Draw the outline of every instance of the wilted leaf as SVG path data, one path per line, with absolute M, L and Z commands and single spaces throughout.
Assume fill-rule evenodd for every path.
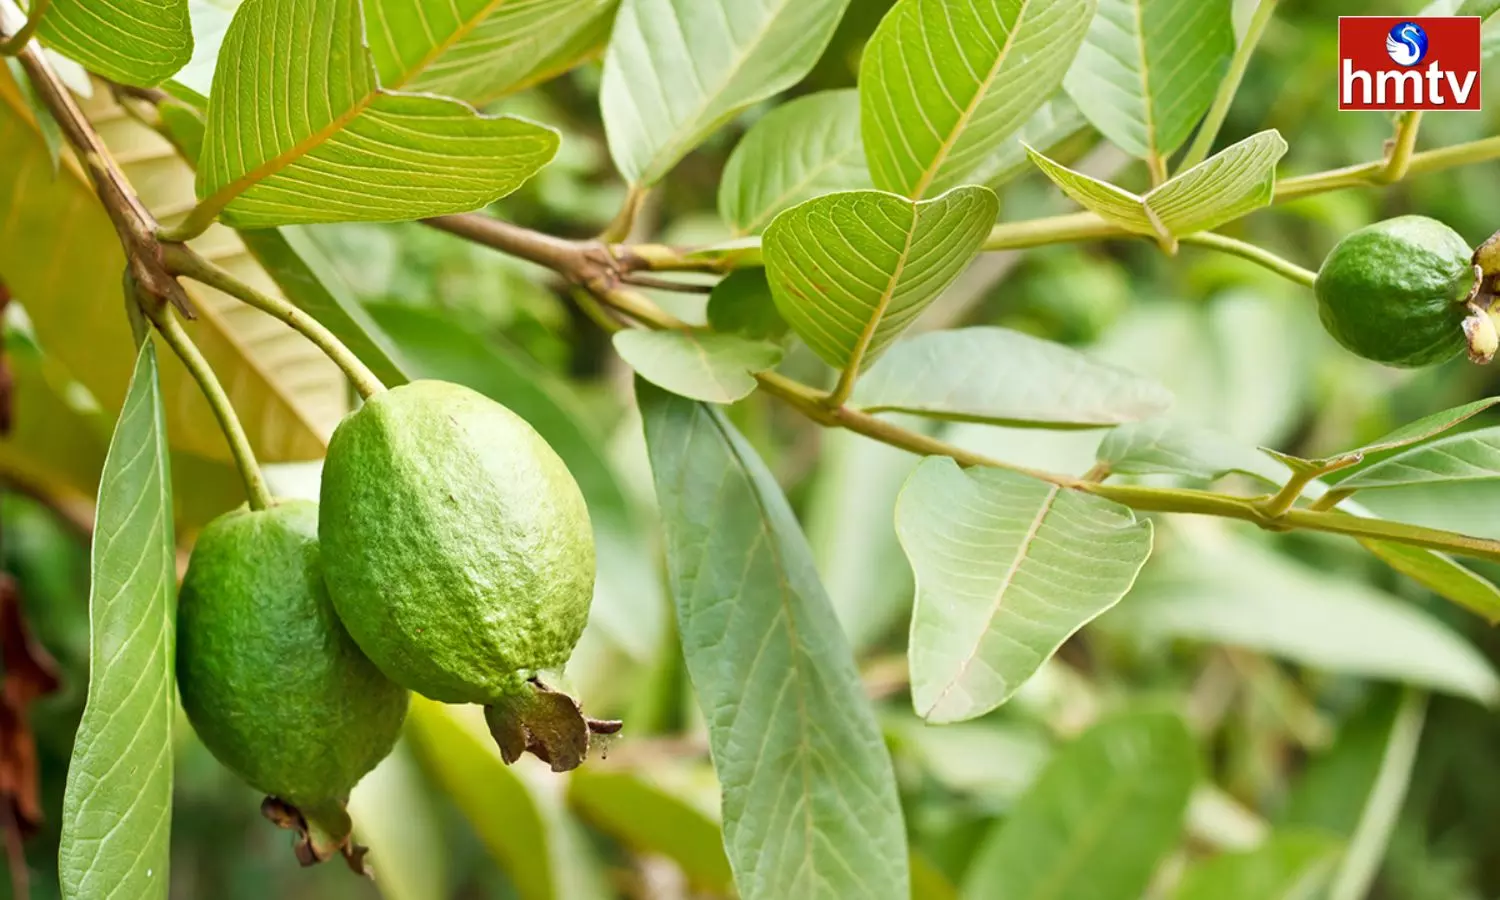
M 1032 160 L 1066 195 L 1113 224 L 1132 232 L 1168 240 L 1219 226 L 1269 204 L 1274 192 L 1275 166 L 1288 147 L 1277 131 L 1268 129 L 1235 144 L 1141 196 L 1067 168 L 1028 148 Z
M 1112 142 L 1134 156 L 1164 158 L 1180 147 L 1210 104 L 1235 45 L 1230 0 L 1099 0 L 1098 12 L 1063 84 L 1090 122 Z
M 742 139 L 725 166 L 719 187 L 718 206 L 722 218 L 739 234 L 758 234 L 782 211 L 823 194 L 872 187 L 861 142 L 859 94 L 852 89 L 817 93 L 797 98 L 773 109 L 757 122 Z
M 897 342 L 857 384 L 852 403 L 869 411 L 900 411 L 943 419 L 1048 427 L 1085 427 L 1116 424 L 1159 414 L 1171 406 L 1171 395 L 1156 382 L 1101 362 L 1062 345 L 999 327 L 975 327 L 928 333 Z
M 1094 14 L 1096 0 L 969 0 L 959 3 L 936 0 L 900 0 L 882 21 L 864 51 L 859 78 L 863 138 L 875 186 L 915 199 L 936 195 L 964 183 L 1058 89 Z
M 172 786 L 172 730 L 175 713 L 174 669 L 176 561 L 166 429 L 153 342 L 147 341 L 141 348 L 101 479 L 92 550 L 90 607 L 91 639 L 88 697 L 68 770 L 59 863 L 64 898 L 84 900 L 117 892 L 140 898 L 167 898 Z
M 620 173 L 631 183 L 645 188 L 657 182 L 690 150 L 744 108 L 792 86 L 803 78 L 822 54 L 850 0 L 770 0 L 748 3 L 737 0 L 623 0 L 606 55 L 600 101 L 611 154 Z
M 963 885 L 966 900 L 1054 900 L 1139 900 L 1159 860 L 1178 842 L 1189 800 L 1199 772 L 1198 748 L 1180 718 L 1164 713 L 1134 713 L 1107 718 L 1058 751 L 1036 782 L 979 848 Z
M 1152 527 L 1123 506 L 1003 470 L 980 468 L 963 471 L 951 459 L 931 457 L 919 466 L 903 489 L 897 508 L 897 533 L 916 574 L 917 594 L 909 649 L 913 705 L 919 714 L 934 723 L 959 721 L 981 715 L 1006 701 L 1072 634 L 1117 603 L 1130 587 L 1151 550 Z
M 793 329 L 824 361 L 841 370 L 857 360 L 866 369 L 885 349 L 972 261 L 988 233 L 998 212 L 998 199 L 985 187 L 961 187 L 930 201 L 915 203 L 892 194 L 865 191 L 828 195 L 811 200 L 780 214 L 764 234 L 763 249 L 766 269 L 778 310 Z
M 631 330 L 618 332 L 614 337 L 614 345 L 621 358 L 646 380 L 679 395 L 706 402 L 725 404 L 734 402 L 752 393 L 756 387 L 754 375 L 772 368 L 780 362 L 783 353 L 778 345 L 734 335 L 709 332 Z
M 707 722 L 715 766 L 722 787 L 725 842 L 739 895 L 747 900 L 780 900 L 791 897 L 860 897 L 908 900 L 911 893 L 906 844 L 893 770 L 845 640 L 818 579 L 805 541 L 783 493 L 750 447 L 715 408 L 668 394 L 637 380 L 637 389 L 667 541 L 669 569 L 687 667 Z
M 511 192 L 550 161 L 559 143 L 555 131 L 517 118 L 481 116 L 465 104 L 435 96 L 394 93 L 380 87 L 364 39 L 359 0 L 245 0 L 225 35 L 216 69 L 197 184 L 200 206 L 195 215 L 217 212 L 227 224 L 242 228 L 338 221 L 397 221 L 477 209 Z

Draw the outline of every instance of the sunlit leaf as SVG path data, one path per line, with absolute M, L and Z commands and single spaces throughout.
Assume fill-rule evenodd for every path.
M 1139 900 L 1159 860 L 1178 842 L 1190 796 L 1199 772 L 1198 750 L 1184 723 L 1174 714 L 1142 712 L 1107 718 L 1057 752 L 1036 782 L 978 850 L 962 888 L 965 900 L 1053 900 Z
M 741 110 L 800 82 L 822 54 L 850 0 L 767 0 L 747 3 L 742 0 L 622 0 L 606 56 L 600 101 L 611 154 L 620 173 L 632 184 L 648 187 L 662 178 L 682 157 Z
M 859 95 L 853 89 L 823 92 L 801 97 L 773 109 L 750 129 L 728 160 L 721 179 L 718 198 L 719 215 L 739 234 L 757 234 L 763 230 L 779 212 L 823 194 L 871 187 L 859 130 Z
M 1210 104 L 1235 45 L 1230 0 L 1099 0 L 1098 12 L 1063 84 L 1090 122 L 1112 142 L 1134 156 L 1164 158 L 1181 146 Z
M 120 893 L 139 898 L 167 898 L 172 789 L 172 728 L 175 714 L 174 635 L 176 560 L 166 428 L 153 342 L 145 342 L 140 351 L 101 478 L 92 549 L 90 606 L 91 638 L 88 697 L 69 766 L 58 861 L 64 897 L 80 900 Z
M 1157 415 L 1171 406 L 1171 394 L 1151 380 L 1101 362 L 1062 345 L 1003 328 L 975 327 L 931 332 L 896 343 L 858 383 L 852 402 L 868 411 L 902 411 L 935 418 L 1048 427 L 1082 427 L 1114 424 Z
M 96 74 L 117 82 L 140 86 L 154 86 L 169 77 L 189 61 L 193 46 L 187 0 L 53 0 L 42 19 L 37 33 L 43 42 L 81 63 Z
M 864 51 L 859 78 L 863 137 L 875 186 L 916 199 L 936 195 L 964 183 L 1055 92 L 1083 40 L 1097 0 L 900 0 L 882 21 Z
M 202 211 L 217 211 L 226 223 L 243 228 L 336 221 L 395 221 L 477 209 L 511 192 L 550 161 L 559 143 L 554 131 L 517 118 L 480 116 L 465 104 L 435 96 L 396 93 L 380 87 L 364 39 L 359 0 L 245 0 L 225 35 L 216 69 L 197 186 Z
M 1169 239 L 1213 228 L 1270 204 L 1274 190 L 1276 164 L 1287 150 L 1287 144 L 1275 130 L 1268 130 L 1244 139 L 1141 196 L 1067 168 L 1028 148 L 1032 160 L 1065 194 L 1113 224 L 1136 233 Z
M 767 468 L 717 409 L 663 392 L 638 380 L 637 391 L 667 540 L 669 569 L 683 647 L 693 685 L 706 720 L 715 766 L 722 788 L 725 843 L 740 897 L 751 900 L 828 896 L 909 900 L 910 882 L 904 831 L 893 770 L 845 640 L 815 572 L 811 555 L 790 508 Z
M 841 370 L 857 359 L 867 368 L 914 319 L 950 284 L 976 256 L 996 217 L 999 204 L 993 192 L 981 187 L 961 187 L 933 200 L 915 203 L 889 193 L 862 191 L 828 195 L 811 200 L 778 215 L 762 239 L 765 264 L 777 307 L 790 326 L 824 361 Z
M 1129 601 L 1100 621 L 1101 628 L 1143 637 L 1199 640 L 1258 650 L 1326 671 L 1414 684 L 1491 703 L 1500 698 L 1500 677 L 1476 649 L 1428 613 L 1357 581 L 1325 575 L 1242 540 L 1227 548 L 1201 547 L 1165 555 L 1145 570 Z
M 438 94 L 482 105 L 538 78 L 560 73 L 587 54 L 606 31 L 617 0 L 364 0 L 370 49 L 376 63 L 381 85 L 388 89 Z
M 917 592 L 909 649 L 913 704 L 918 713 L 933 723 L 959 721 L 981 715 L 1006 701 L 1076 631 L 1117 603 L 1130 587 L 1151 550 L 1152 527 L 1123 506 L 999 469 L 961 469 L 950 459 L 931 457 L 919 466 L 903 489 L 897 508 L 897 533 L 916 574 Z
M 723 404 L 732 403 L 752 393 L 757 385 L 754 375 L 772 368 L 782 359 L 782 349 L 775 344 L 734 335 L 709 332 L 629 330 L 614 335 L 614 345 L 621 358 L 646 380 L 679 395 L 707 402 Z

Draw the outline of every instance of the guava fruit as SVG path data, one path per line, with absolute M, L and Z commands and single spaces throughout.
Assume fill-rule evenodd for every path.
M 183 707 L 201 740 L 221 763 L 268 797 L 262 811 L 277 824 L 298 830 L 297 856 L 307 865 L 341 852 L 359 869 L 359 851 L 350 841 L 351 823 L 344 805 L 353 786 L 393 749 L 408 707 L 408 691 L 391 681 L 362 653 L 338 619 L 322 579 L 316 503 L 293 499 L 256 512 L 242 508 L 213 520 L 197 539 L 180 592 L 177 637 L 177 674 Z
M 356 642 L 389 678 L 436 701 L 484 704 L 490 727 L 508 763 L 528 749 L 561 771 L 578 765 L 587 751 L 589 733 L 619 726 L 585 719 L 574 700 L 535 681 L 537 671 L 563 667 L 586 625 L 596 575 L 593 536 L 583 496 L 564 463 L 528 423 L 501 405 L 466 387 L 438 381 L 418 381 L 375 395 L 341 422 L 331 439 L 322 479 L 320 524 L 325 576 L 334 604 Z
M 1468 348 L 1476 361 L 1487 361 L 1488 323 L 1485 311 L 1470 304 L 1478 283 L 1473 255 L 1463 238 L 1443 223 L 1423 216 L 1399 216 L 1356 230 L 1339 242 L 1321 265 L 1315 284 L 1321 322 L 1332 337 L 1346 348 L 1363 357 L 1396 367 L 1419 367 L 1444 362 Z

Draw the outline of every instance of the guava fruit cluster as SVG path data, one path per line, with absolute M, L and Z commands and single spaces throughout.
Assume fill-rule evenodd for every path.
M 498 403 L 459 385 L 423 380 L 376 394 L 339 425 L 330 441 L 319 502 L 281 501 L 266 509 L 229 512 L 206 527 L 194 548 L 180 594 L 176 665 L 183 706 L 203 742 L 225 766 L 268 797 L 262 811 L 274 822 L 298 832 L 297 855 L 307 865 L 342 853 L 356 869 L 363 869 L 345 804 L 352 787 L 391 751 L 401 728 L 411 690 L 445 703 L 479 703 L 507 763 L 530 751 L 561 771 L 581 764 L 593 734 L 615 732 L 620 724 L 585 718 L 576 700 L 537 681 L 537 671 L 563 667 L 586 625 L 596 575 L 592 531 L 582 495 L 561 459 L 526 422 Z
M 1384 220 L 1345 235 L 1323 262 L 1314 284 L 1322 325 L 1339 344 L 1362 357 L 1396 367 L 1422 367 L 1444 362 L 1466 351 L 1475 363 L 1489 363 L 1500 344 L 1492 314 L 1500 252 L 1494 237 L 1473 252 L 1462 237 L 1442 222 L 1426 217 L 1410 215 Z

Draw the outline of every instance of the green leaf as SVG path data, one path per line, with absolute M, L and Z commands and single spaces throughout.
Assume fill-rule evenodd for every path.
M 765 270 L 759 267 L 734 270 L 713 287 L 707 306 L 707 321 L 715 331 L 738 334 L 751 339 L 779 341 L 788 334 L 789 327 L 776 308 Z
M 1321 459 L 1303 461 L 1317 467 L 1341 458 L 1354 455 L 1370 456 L 1411 446 L 1443 433 L 1500 403 L 1500 397 L 1490 397 L 1428 415 L 1398 428 L 1371 443 Z
M 13 79 L 28 107 L 30 116 L 45 144 L 55 175 L 59 169 L 61 160 L 61 152 L 65 142 L 59 125 L 46 108 L 26 74 L 19 60 L 14 57 L 6 57 L 5 61 Z
M 1174 896 L 1174 900 L 1320 900 L 1342 852 L 1341 842 L 1326 833 L 1310 830 L 1290 829 L 1272 834 L 1264 844 L 1250 851 L 1223 854 L 1189 868 Z
M 159 84 L 185 65 L 192 55 L 193 41 L 187 0 L 53 0 L 42 19 L 37 34 L 45 44 L 60 51 L 102 77 L 125 84 L 148 87 Z
M 1191 792 L 1199 776 L 1198 750 L 1184 723 L 1175 715 L 1143 711 L 1105 719 L 1059 751 L 1033 786 L 979 848 L 964 883 L 963 896 L 969 900 L 1054 900 L 1136 900 L 1143 895 L 1158 862 L 1178 842 Z
M 1268 129 L 1234 144 L 1200 164 L 1174 177 L 1141 197 L 1130 192 L 1065 167 L 1028 148 L 1031 159 L 1065 194 L 1106 220 L 1126 230 L 1167 240 L 1216 227 L 1270 204 L 1274 191 L 1276 164 L 1288 148 L 1278 131 Z
M 1257 650 L 1329 672 L 1414 684 L 1492 704 L 1500 696 L 1500 679 L 1485 658 L 1459 635 L 1424 611 L 1356 581 L 1328 576 L 1245 541 L 1224 548 L 1194 546 L 1190 551 L 1166 554 L 1144 572 L 1129 602 L 1100 621 L 1101 628 L 1142 637 L 1198 640 Z
M 619 0 L 368 0 L 364 0 L 370 50 L 377 67 L 380 84 L 387 89 L 440 94 L 480 106 L 537 80 L 562 72 L 598 46 Z
M 175 75 L 167 87 L 168 91 L 179 98 L 191 100 L 204 108 L 211 89 L 213 73 L 224 36 L 241 0 L 188 0 L 193 36 L 193 51 L 190 59 Z
M 1414 448 L 1364 468 L 1336 485 L 1341 490 L 1386 488 L 1435 482 L 1465 482 L 1500 478 L 1500 427 L 1490 427 L 1446 437 Z
M 417 378 L 439 379 L 464 384 L 501 403 L 530 423 L 566 463 L 586 500 L 595 535 L 598 574 L 591 617 L 624 650 L 637 660 L 653 659 L 664 637 L 666 607 L 649 532 L 621 486 L 620 480 L 602 452 L 606 439 L 588 424 L 590 418 L 564 386 L 512 348 L 474 336 L 439 313 L 395 304 L 373 304 L 368 309 L 377 324 L 394 341 L 402 370 Z
M 899 342 L 860 380 L 853 396 L 854 404 L 868 411 L 900 411 L 942 419 L 1050 427 L 1085 427 L 1115 424 L 1160 414 L 1171 405 L 1171 395 L 1156 382 L 1088 357 L 1063 345 L 999 327 L 975 327 L 922 334 Z
M 474 707 L 450 707 L 413 695 L 406 728 L 422 767 L 459 809 L 489 853 L 503 869 L 520 900 L 603 900 L 612 894 L 604 892 L 596 866 L 569 831 L 546 791 L 532 791 L 518 770 L 505 765 Z
M 510 193 L 549 162 L 557 150 L 559 136 L 552 130 L 514 117 L 484 117 L 463 103 L 433 96 L 401 94 L 380 88 L 363 36 L 359 0 L 246 0 L 237 12 L 221 47 L 207 119 L 207 136 L 198 172 L 199 213 L 218 212 L 225 223 L 241 228 L 342 221 L 398 221 L 476 209 Z M 287 55 L 272 66 L 271 53 Z
M 647 188 L 661 179 L 681 158 L 740 111 L 797 83 L 811 70 L 831 38 L 849 0 L 770 0 L 748 3 L 738 0 L 622 0 L 605 60 L 600 99 L 611 154 L 620 173 L 633 185 Z
M 40 347 L 86 387 L 111 418 L 123 403 L 134 348 L 118 285 L 126 262 L 113 229 L 83 172 L 69 164 L 54 178 L 48 154 L 7 74 L 0 70 L 0 181 L 0 207 L 8 212 L 0 222 L 0 272 L 29 313 Z M 349 406 L 347 383 L 337 368 L 293 330 L 223 294 L 188 284 L 199 318 L 186 326 L 227 388 L 263 463 L 321 458 L 326 437 Z M 150 208 L 192 201 L 191 175 L 162 137 L 125 115 L 101 89 L 80 102 Z M 229 461 L 228 445 L 199 389 L 175 357 L 161 359 L 161 381 L 174 447 L 214 460 Z M 193 245 L 241 278 L 274 291 L 229 231 L 214 231 Z
M 1028 169 L 1030 165 L 1026 148 L 1033 147 L 1043 153 L 1049 153 L 1058 145 L 1088 128 L 1088 123 L 1075 103 L 1065 93 L 1059 92 L 1038 109 L 1017 132 L 1006 139 L 971 175 L 971 181 L 997 189 Z
M 1169 419 L 1152 420 L 1125 424 L 1110 431 L 1099 445 L 1097 457 L 1112 473 L 1132 475 L 1172 474 L 1213 481 L 1234 472 L 1250 474 L 1274 484 L 1280 484 L 1290 473 L 1283 465 L 1258 450 L 1238 443 L 1214 431 Z
M 816 897 L 910 898 L 910 882 L 905 837 L 893 770 L 847 644 L 814 569 L 810 552 L 784 495 L 754 451 L 715 408 L 667 394 L 638 380 L 637 390 L 666 538 L 669 570 L 690 677 L 707 723 L 715 767 L 722 787 L 725 843 L 739 893 L 746 900 Z
M 774 367 L 781 361 L 782 349 L 775 344 L 730 334 L 680 331 L 653 331 L 631 329 L 615 333 L 612 343 L 622 359 L 647 381 L 679 395 L 706 402 L 725 404 L 740 400 L 754 391 L 757 384 L 754 375 Z
M 1360 540 L 1361 545 L 1394 570 L 1416 581 L 1434 592 L 1482 617 L 1492 625 L 1500 624 L 1500 587 L 1444 554 L 1431 550 L 1393 542 L 1370 540 Z
M 1099 7 L 1077 57 L 1064 80 L 1064 86 L 1092 124 L 1113 143 L 1133 156 L 1165 158 L 1182 145 L 1210 104 L 1235 46 L 1230 0 L 1099 0 Z
M 770 111 L 751 128 L 728 159 L 719 187 L 718 206 L 721 216 L 737 235 L 759 234 L 779 212 L 823 194 L 872 187 L 860 135 L 859 94 L 853 90 L 824 91 L 798 98 Z
M 933 196 L 964 183 L 1055 92 L 1083 40 L 1097 0 L 969 0 L 960 4 L 938 0 L 900 0 L 882 21 L 863 53 L 859 79 L 864 145 L 876 187 L 916 199 Z
M 174 640 L 176 557 L 172 519 L 171 480 L 162 397 L 153 342 L 142 345 L 101 478 L 92 549 L 90 607 L 91 645 L 87 702 L 73 747 L 63 806 L 59 868 L 64 898 L 92 898 L 120 894 L 135 898 L 167 898 L 172 789 L 172 728 L 175 715 Z
M 370 849 L 370 858 L 380 861 L 374 875 L 382 900 L 426 900 L 452 896 L 451 859 L 444 829 L 446 810 L 420 771 L 408 738 L 398 743 L 395 749 L 355 786 L 347 806 L 356 826 L 355 840 Z
M 571 806 L 595 826 L 637 852 L 664 856 L 678 864 L 694 889 L 719 895 L 730 894 L 733 880 L 719 825 L 712 817 L 656 782 L 650 772 L 610 771 L 587 766 L 580 768 L 569 778 L 568 795 Z
M 763 237 L 764 262 L 777 308 L 790 326 L 825 362 L 841 371 L 857 360 L 863 369 L 873 363 L 890 343 L 959 275 L 976 256 L 998 213 L 998 199 L 983 187 L 962 187 L 929 201 L 915 203 L 892 194 L 870 191 L 835 194 L 812 199 L 777 216 Z
M 974 718 L 1004 703 L 1073 633 L 1117 603 L 1130 588 L 1151 550 L 1153 527 L 1122 506 L 1000 469 L 961 470 L 951 459 L 931 457 L 918 467 L 903 489 L 895 512 L 898 536 L 916 574 L 917 590 L 909 650 L 913 704 L 919 715 L 935 724 Z

